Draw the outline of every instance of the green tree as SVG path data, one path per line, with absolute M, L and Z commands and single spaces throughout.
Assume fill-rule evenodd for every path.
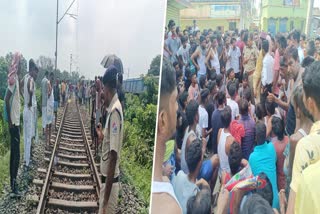
M 5 58 L 4 57 L 0 57 L 0 99 L 2 99 L 3 101 L 7 85 L 7 78 L 8 64 Z
M 54 59 L 44 56 L 40 56 L 37 60 L 37 64 L 39 67 L 39 71 L 38 75 L 37 82 L 38 87 L 40 87 L 41 80 L 43 79 L 45 71 L 48 71 L 49 73 L 53 72 L 54 73 L 54 77 L 59 79 L 60 80 L 68 80 L 72 83 L 74 84 L 78 81 L 80 77 L 79 73 L 75 71 L 71 72 L 71 74 L 67 71 L 65 71 L 65 70 L 61 72 L 59 69 L 55 70 L 54 67 Z
M 20 69 L 19 79 L 22 79 L 27 72 L 27 60 L 22 56 L 21 60 L 20 61 L 20 68 L 21 70 Z M 5 59 L 6 57 L 6 61 L 8 66 L 8 69 L 11 64 L 13 58 L 13 54 L 14 53 L 10 52 L 6 55 Z
M 157 55 L 152 61 L 150 65 L 150 67 L 148 71 L 148 75 L 159 76 L 160 72 L 160 68 L 161 56 L 159 55 Z
M 54 70 L 53 59 L 49 57 L 44 56 L 40 55 L 42 56 L 39 56 L 38 60 L 36 61 L 38 66 L 42 68 L 42 69 L 46 69 L 52 71 Z
M 56 75 L 55 76 L 59 74 L 60 72 L 59 70 L 55 71 L 55 73 L 54 71 L 53 63 L 53 59 L 49 57 L 43 56 L 39 56 L 39 57 L 36 61 L 36 62 L 38 66 L 39 70 L 36 82 L 36 85 L 39 89 L 41 86 L 41 82 L 44 77 L 46 71 L 50 72 L 54 72 L 54 74 Z
M 72 72 L 71 73 L 71 78 L 70 76 L 71 81 L 75 81 L 71 83 L 75 84 L 76 83 L 75 79 L 76 80 L 80 79 L 80 74 L 78 72 L 74 71 Z
M 5 92 L 7 87 L 7 77 L 10 65 L 13 57 L 13 53 L 9 52 L 11 53 L 6 54 L 6 56 L 5 57 L 1 56 L 0 59 L 0 99 L 4 99 Z M 26 59 L 22 56 L 22 58 L 20 62 L 20 67 L 21 71 L 19 75 L 19 78 L 22 79 L 23 77 L 27 72 L 27 63 Z
M 155 105 L 157 104 L 158 86 L 158 78 L 156 78 L 152 75 L 148 75 L 144 77 L 143 76 L 144 85 L 146 88 L 142 94 L 139 96 L 141 96 L 141 100 L 144 105 L 151 103 Z

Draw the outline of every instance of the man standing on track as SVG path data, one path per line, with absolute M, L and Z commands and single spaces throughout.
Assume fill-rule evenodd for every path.
M 91 115 L 91 134 L 93 142 L 96 142 L 96 138 L 97 136 L 96 137 L 95 122 L 95 114 L 96 106 L 95 108 L 96 100 L 96 83 L 95 85 L 97 77 L 98 76 L 96 76 L 94 81 L 92 82 L 91 89 L 91 93 L 92 101 L 91 106 L 92 106 L 91 110 L 92 108 Z M 97 151 L 96 145 L 98 144 L 96 143 L 95 144 L 95 151 Z
M 11 196 L 15 197 L 19 197 L 20 195 L 18 191 L 17 181 L 16 180 L 18 172 L 20 157 L 20 94 L 19 79 L 18 75 L 21 71 L 20 67 L 21 53 L 14 53 L 13 60 L 11 64 L 8 76 L 8 86 L 5 98 L 7 117 L 9 127 L 10 139 L 10 183 L 12 192 Z
M 52 122 L 53 124 L 54 118 L 54 100 L 53 87 L 52 87 L 54 83 L 54 74 L 52 71 L 49 76 L 48 87 L 48 92 L 47 109 L 47 123 L 48 137 L 47 142 L 48 140 L 48 144 L 50 144 L 51 132 Z
M 60 99 L 60 93 L 59 84 L 59 80 L 57 77 L 56 82 L 53 88 L 54 98 L 54 109 L 55 123 L 54 128 L 55 126 L 55 130 L 57 130 L 56 123 L 57 125 L 57 115 Z
M 32 106 L 33 118 L 32 123 L 33 121 L 32 130 L 32 136 L 33 142 L 38 143 L 38 137 L 37 120 L 38 116 L 37 107 L 36 91 L 36 85 L 35 81 L 36 81 L 39 70 L 37 66 L 36 68 L 36 76 L 34 78 L 33 90 L 34 92 L 32 96 Z M 31 155 L 32 153 L 32 148 L 33 148 L 31 144 Z
M 26 170 L 28 170 L 30 161 L 31 145 L 33 133 L 33 127 L 34 123 L 33 122 L 34 118 L 33 117 L 34 112 L 33 114 L 32 98 L 34 93 L 35 93 L 34 88 L 35 81 L 37 76 L 38 69 L 36 65 L 33 60 L 34 59 L 30 59 L 29 64 L 29 73 L 25 75 L 23 83 L 24 108 L 23 115 L 23 123 L 24 145 L 24 158 L 25 162 Z
M 64 79 L 61 84 L 61 90 L 62 102 L 62 106 L 66 105 L 65 104 L 66 94 L 66 84 Z
M 107 69 L 102 79 L 104 94 L 104 101 L 107 107 L 106 111 L 108 112 L 106 119 L 106 124 L 103 132 L 101 124 L 100 122 L 97 127 L 97 131 L 99 142 L 102 142 L 101 166 L 102 182 L 102 186 L 100 191 L 99 208 L 99 214 L 112 213 L 116 213 L 116 211 L 118 200 L 119 188 L 120 190 L 119 178 L 120 170 L 119 172 L 120 154 L 123 137 L 123 118 L 122 107 L 117 94 L 117 85 L 118 79 L 119 69 L 113 65 L 110 65 Z
M 48 70 L 47 72 L 46 70 L 45 75 L 41 82 L 41 88 L 42 106 L 42 120 L 43 136 L 46 140 L 46 135 L 47 129 L 46 131 L 47 125 L 47 109 L 48 91 L 48 78 L 47 80 L 48 74 Z

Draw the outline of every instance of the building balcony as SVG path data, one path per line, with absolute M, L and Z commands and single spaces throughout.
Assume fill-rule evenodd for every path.
M 192 7 L 180 11 L 181 18 L 186 19 L 207 19 L 218 18 L 216 19 L 226 18 L 239 19 L 241 15 L 241 8 L 240 3 L 230 4 L 216 4 L 207 2 L 209 3 L 205 4 L 192 3 Z
M 264 7 L 271 7 L 269 6 L 278 7 L 295 8 L 299 8 L 306 7 L 307 4 L 306 1 L 298 0 L 262 0 L 261 4 L 263 8 Z

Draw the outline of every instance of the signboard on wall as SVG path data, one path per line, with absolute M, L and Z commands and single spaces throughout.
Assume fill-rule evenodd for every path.
M 299 6 L 300 4 L 300 0 L 284 0 L 284 5 L 289 6 Z
M 215 18 L 227 18 L 236 17 L 240 17 L 240 5 L 211 5 L 210 16 L 210 17 Z

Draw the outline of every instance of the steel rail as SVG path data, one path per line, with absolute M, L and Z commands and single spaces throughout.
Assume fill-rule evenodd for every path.
M 76 103 L 76 104 L 78 111 L 80 119 L 81 127 L 82 134 L 83 134 L 86 147 L 89 157 L 89 165 L 93 173 L 93 176 L 92 174 L 95 183 L 97 184 L 96 189 L 97 194 L 98 198 L 100 197 L 101 181 L 95 162 L 91 149 L 89 143 L 86 131 L 85 130 L 84 124 L 82 118 L 79 108 L 78 103 Z
M 64 110 L 60 123 L 58 131 L 56 135 L 56 138 L 54 148 L 52 153 L 51 158 L 46 176 L 46 178 L 43 186 L 42 191 L 37 209 L 37 214 L 43 214 L 47 201 L 48 198 L 47 197 L 50 183 L 53 172 L 52 167 L 53 169 L 54 159 L 55 155 L 58 148 L 58 143 L 59 143 L 62 131 L 62 127 L 65 119 L 67 109 L 69 104 L 67 102 L 67 104 L 64 109 Z

